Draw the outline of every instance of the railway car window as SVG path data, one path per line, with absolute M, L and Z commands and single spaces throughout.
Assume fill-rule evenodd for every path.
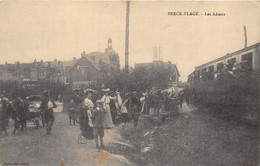
M 246 61 L 250 59 L 251 59 L 252 62 L 252 53 L 247 53 L 249 54 L 242 55 L 242 59 L 240 60 L 245 61 Z
M 212 66 L 209 66 L 209 71 L 211 74 L 214 70 L 214 65 L 210 65 Z
M 242 68 L 247 69 L 252 69 L 252 52 L 250 53 L 244 55 L 243 54 L 241 58 L 242 62 Z
M 200 70 L 197 71 L 197 75 L 199 78 L 200 74 Z
M 233 59 L 229 59 L 227 62 L 231 64 L 237 63 L 236 62 L 236 58 L 231 58 Z
M 221 71 L 223 67 L 223 63 L 218 63 L 217 66 L 217 71 L 220 72 Z
M 227 66 L 228 70 L 232 70 L 234 66 L 234 65 L 236 62 L 236 58 L 231 58 L 233 59 L 229 59 L 228 62 L 227 60 L 228 64 Z
M 209 66 L 209 74 L 210 72 L 209 78 L 210 80 L 214 79 L 214 65 L 210 65 L 212 66 Z
M 197 73 L 197 78 L 199 82 L 200 79 L 200 70 L 198 70 Z
M 206 73 L 206 68 L 203 68 L 202 71 L 201 75 L 202 73 L 202 75 Z

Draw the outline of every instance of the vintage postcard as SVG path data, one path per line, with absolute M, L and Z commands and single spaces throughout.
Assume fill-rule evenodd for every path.
M 0 0 L 0 166 L 97 166 L 101 165 L 124 166 L 246 166 L 259 166 L 259 156 L 260 50 L 260 1 L 254 1 L 100 1 L 19 1 Z

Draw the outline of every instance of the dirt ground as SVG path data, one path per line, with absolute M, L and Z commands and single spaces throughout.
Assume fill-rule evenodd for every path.
M 122 135 L 129 139 L 134 146 L 140 150 L 135 161 L 139 165 L 148 165 L 155 166 L 159 165 L 180 166 L 188 166 L 192 165 L 197 166 L 259 166 L 259 128 L 257 127 L 230 121 L 226 121 L 215 118 L 197 109 L 188 106 L 184 104 L 179 116 L 167 121 L 164 125 L 147 129 L 143 123 L 142 124 L 143 119 L 140 119 L 141 122 L 138 131 L 134 131 L 131 124 L 128 125 Z
M 0 135 L 0 166 L 9 165 L 52 166 L 91 166 L 108 165 L 115 166 L 142 165 L 159 166 L 157 165 L 178 166 L 259 166 L 259 128 L 218 119 L 196 109 L 188 106 L 184 104 L 183 108 L 180 112 L 180 115 L 166 121 L 165 125 L 145 127 L 144 123 L 144 118 L 140 118 L 140 122 L 137 130 L 134 130 L 132 122 L 128 123 L 123 130 L 121 125 L 110 130 L 105 130 L 105 141 L 106 149 L 102 151 L 96 150 L 94 140 L 88 140 L 85 145 L 77 143 L 78 132 L 80 132 L 78 124 L 70 127 L 67 114 L 56 109 L 55 116 L 55 122 L 51 134 L 47 136 L 45 128 L 36 129 L 35 126 L 29 125 L 25 132 L 20 131 L 14 135 L 6 136 Z
M 79 125 L 69 125 L 68 116 L 67 114 L 56 110 L 55 115 L 55 122 L 50 135 L 47 135 L 45 128 L 36 129 L 35 127 L 29 124 L 25 132 L 18 131 L 15 135 L 6 136 L 0 135 L 0 166 L 8 165 L 51 166 L 88 166 L 111 165 L 115 166 L 128 165 L 136 165 L 123 156 L 124 152 L 131 150 L 131 146 L 125 143 L 124 139 L 118 134 L 118 129 L 117 127 L 111 130 L 105 130 L 105 134 L 104 143 L 106 147 L 105 150 L 98 151 L 95 146 L 95 140 L 87 140 L 85 145 L 77 143 L 78 133 L 80 132 Z

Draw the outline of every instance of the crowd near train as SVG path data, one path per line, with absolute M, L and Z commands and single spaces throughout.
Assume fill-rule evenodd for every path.
M 191 101 L 195 107 L 206 107 L 214 112 L 227 114 L 241 118 L 250 117 L 257 118 L 259 110 L 259 93 L 260 59 L 260 43 L 259 43 L 232 53 L 197 67 L 193 73 L 188 77 L 188 84 L 182 90 L 175 88 L 164 89 L 158 85 L 144 92 L 145 91 L 110 90 L 109 88 L 97 89 L 95 87 L 75 88 L 67 88 L 63 94 L 57 95 L 57 88 L 47 88 L 42 85 L 41 94 L 36 91 L 30 94 L 30 90 L 8 92 L 13 89 L 11 85 L 5 87 L 9 91 L 0 90 L 0 119 L 1 133 L 8 135 L 15 132 L 20 129 L 22 131 L 26 128 L 28 121 L 35 125 L 37 129 L 42 126 L 47 128 L 46 129 L 48 135 L 51 131 L 55 120 L 54 111 L 57 107 L 56 101 L 63 103 L 63 111 L 68 111 L 68 124 L 72 125 L 78 123 L 80 127 L 79 142 L 82 142 L 82 137 L 88 139 L 92 139 L 96 133 L 103 135 L 103 130 L 93 130 L 98 126 L 107 129 L 111 129 L 116 125 L 122 124 L 123 129 L 127 122 L 133 122 L 134 128 L 137 128 L 140 115 L 154 116 L 162 114 L 166 114 L 170 117 L 178 116 L 178 110 L 181 109 L 184 101 L 189 105 Z M 38 84 L 30 83 L 30 87 L 34 87 L 39 90 Z M 44 88 L 50 90 L 42 90 Z M 99 112 L 103 109 L 103 113 Z
M 135 129 L 138 125 L 139 118 L 141 114 L 148 115 L 157 115 L 163 112 L 167 113 L 171 116 L 176 116 L 178 111 L 182 106 L 183 100 L 185 100 L 189 105 L 190 91 L 187 85 L 181 92 L 176 88 L 162 89 L 159 87 L 154 87 L 145 92 L 126 91 L 120 92 L 118 90 L 112 91 L 108 88 L 105 88 L 100 91 L 94 89 L 84 88 L 76 88 L 62 96 L 60 95 L 56 101 L 52 98 L 52 93 L 48 90 L 43 91 L 41 95 L 31 95 L 26 97 L 18 93 L 13 93 L 9 99 L 2 92 L 0 100 L 0 112 L 1 132 L 6 135 L 13 134 L 18 130 L 25 131 L 28 121 L 35 125 L 37 129 L 40 127 L 45 127 L 48 135 L 51 131 L 55 120 L 54 111 L 57 106 L 56 102 L 62 102 L 64 112 L 68 112 L 68 124 L 73 125 L 79 124 L 81 131 L 79 138 L 79 142 L 82 142 L 82 136 L 87 139 L 93 138 L 93 121 L 94 110 L 101 106 L 104 111 L 104 121 L 103 125 L 104 129 L 111 129 L 116 125 L 122 124 L 123 129 L 127 122 L 132 122 Z M 11 127 L 13 129 L 11 134 L 10 131 Z

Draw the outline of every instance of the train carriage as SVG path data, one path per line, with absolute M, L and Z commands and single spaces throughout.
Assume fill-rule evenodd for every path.
M 202 65 L 195 67 L 195 71 L 188 76 L 188 81 L 193 91 L 194 100 L 196 100 L 198 105 L 205 106 L 209 106 L 217 108 L 215 114 L 231 116 L 256 122 L 258 121 L 259 103 L 259 92 L 260 88 L 259 82 L 260 72 L 260 43 L 250 46 L 214 60 Z

